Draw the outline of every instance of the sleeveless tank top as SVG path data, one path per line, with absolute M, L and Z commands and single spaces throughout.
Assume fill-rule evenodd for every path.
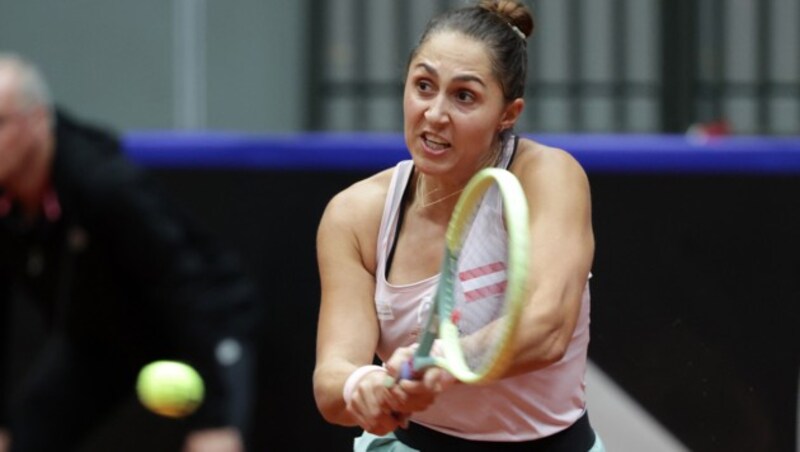
M 426 410 L 413 415 L 410 420 L 443 433 L 467 439 L 487 441 L 529 441 L 554 434 L 573 424 L 585 412 L 585 375 L 589 337 L 589 315 L 590 307 L 589 286 L 587 278 L 578 321 L 566 354 L 560 361 L 542 369 L 484 385 L 456 385 L 439 395 L 435 403 Z M 408 160 L 398 163 L 393 174 L 384 208 L 378 239 L 375 305 L 380 325 L 380 337 L 376 354 L 383 360 L 387 360 L 396 348 L 413 344 L 425 322 L 439 278 L 438 274 L 414 283 L 400 285 L 390 284 L 386 277 L 387 260 L 393 248 L 405 190 L 413 170 L 413 161 Z M 518 140 L 513 136 L 505 142 L 498 166 L 508 168 Z M 481 207 L 476 222 L 486 216 L 501 240 L 505 240 L 502 220 L 492 216 Z

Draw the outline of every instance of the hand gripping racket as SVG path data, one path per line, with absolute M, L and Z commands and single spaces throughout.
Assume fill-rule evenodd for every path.
M 528 263 L 528 207 L 526 198 L 517 177 L 505 169 L 487 168 L 476 173 L 462 192 L 448 224 L 444 257 L 439 281 L 419 344 L 412 358 L 403 367 L 400 378 L 411 379 L 426 367 L 437 366 L 444 368 L 459 380 L 466 383 L 483 383 L 500 378 L 510 363 L 511 341 L 526 299 Z

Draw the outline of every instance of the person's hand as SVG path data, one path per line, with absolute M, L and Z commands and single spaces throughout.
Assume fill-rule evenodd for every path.
M 0 428 L 0 452 L 7 452 L 10 450 L 11 438 L 10 432 L 4 428 Z
M 407 414 L 425 410 L 433 403 L 438 395 L 455 384 L 457 380 L 446 370 L 434 366 L 426 369 L 414 379 L 408 380 L 400 380 L 391 388 L 393 397 L 391 398 L 395 412 Z M 387 362 L 386 366 L 389 373 L 393 378 L 397 379 L 401 372 L 402 366 L 409 362 L 417 348 L 416 344 L 411 346 L 398 348 Z M 438 347 L 434 346 L 433 354 L 438 353 Z
M 383 371 L 376 371 L 365 374 L 358 382 L 354 389 L 350 400 L 346 408 L 354 417 L 359 426 L 366 431 L 379 436 L 386 434 L 405 424 L 405 417 L 401 416 L 395 408 L 400 404 L 387 382 L 391 382 L 389 375 Z
M 236 428 L 230 427 L 223 427 L 221 428 L 213 428 L 194 431 L 188 434 L 185 441 L 183 452 L 244 452 L 244 447 L 240 432 Z

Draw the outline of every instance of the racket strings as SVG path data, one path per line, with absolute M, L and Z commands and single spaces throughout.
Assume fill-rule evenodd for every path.
M 470 218 L 469 227 L 464 228 L 461 239 L 462 247 L 455 273 L 455 306 L 450 318 L 458 328 L 461 346 L 467 366 L 474 372 L 479 373 L 492 364 L 504 342 L 503 334 L 504 330 L 503 323 L 505 310 L 507 279 L 508 242 L 502 219 L 503 210 L 502 201 L 496 186 L 488 190 Z

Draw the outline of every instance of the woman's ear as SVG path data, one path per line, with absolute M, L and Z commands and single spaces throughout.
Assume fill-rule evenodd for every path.
M 508 104 L 505 109 L 499 125 L 499 131 L 507 130 L 513 128 L 516 122 L 524 108 L 525 102 L 523 98 L 517 98 Z

